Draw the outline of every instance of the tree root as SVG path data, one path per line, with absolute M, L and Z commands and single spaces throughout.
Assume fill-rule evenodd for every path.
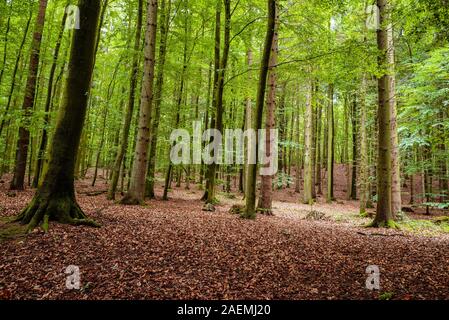
M 270 216 L 274 216 L 274 212 L 273 212 L 272 208 L 257 208 L 256 212 L 263 215 Z
M 48 232 L 49 226 L 49 221 L 54 221 L 65 224 L 75 225 L 77 226 L 82 225 L 94 227 L 101 227 L 98 223 L 88 218 L 73 198 L 68 196 L 58 197 L 49 197 L 48 199 L 39 195 L 36 195 L 28 206 L 16 217 L 15 222 L 19 222 L 24 225 L 27 225 L 27 232 L 31 232 L 40 224 L 44 232 Z
M 393 220 L 389 220 L 387 221 L 374 221 L 366 226 L 368 228 L 383 228 L 400 230 L 400 228 L 398 224 Z
M 143 205 L 144 203 L 144 202 L 136 198 L 129 194 L 126 194 L 119 202 L 120 204 L 125 205 Z

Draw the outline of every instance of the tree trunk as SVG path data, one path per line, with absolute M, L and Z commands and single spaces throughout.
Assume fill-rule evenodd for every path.
M 402 212 L 401 180 L 400 169 L 400 162 L 399 145 L 397 127 L 397 109 L 395 75 L 395 51 L 394 42 L 393 25 L 390 20 L 387 27 L 387 43 L 388 47 L 386 48 L 387 62 L 387 73 L 389 85 L 388 90 L 391 116 L 391 137 L 392 159 L 392 182 L 391 189 L 392 197 L 391 201 L 393 218 Z M 389 7 L 388 10 L 392 10 Z
M 135 205 L 144 203 L 145 193 L 145 185 L 148 161 L 148 153 L 150 138 L 150 125 L 152 110 L 153 90 L 153 86 L 155 63 L 156 33 L 157 29 L 157 22 L 158 0 L 149 0 L 147 10 L 147 24 L 145 36 L 144 65 L 144 73 L 142 86 L 140 111 L 136 147 L 132 170 L 130 187 L 126 195 L 121 201 L 122 204 Z
M 158 134 L 161 112 L 161 107 L 163 90 L 165 65 L 166 58 L 167 40 L 170 24 L 171 0 L 168 0 L 168 6 L 166 10 L 166 1 L 163 0 L 161 4 L 161 18 L 160 35 L 161 35 L 159 51 L 158 72 L 155 87 L 154 109 L 154 113 L 152 118 L 150 151 L 148 173 L 146 189 L 146 195 L 151 199 L 155 199 L 154 184 L 155 180 L 156 162 L 158 139 Z
M 28 35 L 29 27 L 31 22 L 32 16 L 32 12 L 30 12 L 22 39 L 21 43 L 18 50 L 13 71 L 12 73 L 12 77 L 10 89 L 8 93 L 8 98 L 6 106 L 3 112 L 2 120 L 0 126 L 0 137 L 1 137 L 5 124 L 9 123 L 8 115 L 10 107 L 11 107 L 12 101 L 14 95 L 14 91 L 16 84 L 16 79 L 20 64 L 23 50 Z
M 394 226 L 394 216 L 392 212 L 391 200 L 392 194 L 391 190 L 392 174 L 392 148 L 391 144 L 392 138 L 391 129 L 391 104 L 388 102 L 391 96 L 390 91 L 390 87 L 391 78 L 387 73 L 378 79 L 378 96 L 379 100 L 378 105 L 378 152 L 377 175 L 377 193 L 378 199 L 376 215 L 372 225 L 375 227 L 387 227 Z M 377 39 L 378 47 L 381 53 L 378 59 L 379 68 L 383 69 L 388 62 L 387 54 L 388 48 L 388 33 L 387 29 L 389 24 L 390 18 L 388 4 L 387 0 L 377 0 L 377 4 L 379 8 L 380 18 L 380 28 L 377 32 Z
M 352 162 L 351 166 L 352 170 L 351 179 L 351 189 L 350 198 L 353 200 L 357 200 L 357 155 L 358 157 L 357 150 L 357 102 L 356 95 L 354 95 L 353 100 L 351 104 L 352 108 L 351 112 L 352 130 Z
M 359 210 L 361 215 L 366 215 L 366 211 L 369 198 L 369 158 L 368 153 L 367 128 L 367 118 L 366 95 L 366 89 L 367 85 L 366 76 L 365 73 L 362 78 L 360 97 L 360 123 L 359 127 L 360 133 L 360 158 L 359 181 L 359 185 L 360 203 Z
M 276 70 L 278 51 L 278 34 L 279 12 L 276 4 L 275 27 L 272 44 L 268 80 L 268 94 L 266 108 L 267 106 L 265 130 L 265 154 L 267 159 L 273 159 L 272 149 L 274 144 L 278 142 L 273 138 L 271 130 L 275 130 L 276 91 L 277 79 Z M 272 215 L 273 188 L 272 185 L 274 175 L 263 175 L 261 178 L 261 194 L 260 196 L 257 210 L 263 214 Z M 266 166 L 269 167 L 270 163 Z
M 267 81 L 267 77 L 269 68 L 272 44 L 275 31 L 276 5 L 276 0 L 267 0 L 268 8 L 268 16 L 266 36 L 260 70 L 259 82 L 258 86 L 256 104 L 256 115 L 254 123 L 254 128 L 259 130 L 262 126 L 262 121 L 265 98 L 265 93 Z M 247 191 L 246 198 L 246 206 L 242 216 L 244 218 L 251 219 L 255 219 L 256 215 L 256 193 L 257 171 L 257 164 L 248 164 L 248 175 L 246 191 Z M 254 142 L 255 148 L 254 152 L 258 160 L 258 139 L 256 138 L 255 144 Z
M 334 89 L 334 85 L 330 83 L 328 90 L 328 99 L 327 122 L 327 158 L 327 190 L 326 199 L 329 204 L 334 200 L 334 172 L 335 150 L 334 116 L 334 107 L 333 103 Z
M 313 169 L 312 153 L 313 143 L 313 119 L 312 94 L 313 88 L 312 81 L 310 81 L 307 89 L 306 98 L 305 125 L 305 134 L 304 143 L 305 147 L 304 160 L 304 188 L 303 203 L 312 205 L 313 201 L 313 196 L 312 189 L 313 177 L 312 179 Z
M 30 123 L 31 112 L 33 108 L 36 90 L 37 76 L 39 65 L 41 43 L 47 5 L 47 0 L 39 0 L 39 9 L 34 29 L 33 40 L 31 46 L 31 50 L 28 77 L 25 92 L 24 100 L 22 105 L 23 115 L 24 118 L 19 128 L 19 138 L 17 142 L 16 156 L 16 160 L 13 179 L 10 186 L 10 190 L 23 190 L 26 167 L 30 137 L 29 127 Z
M 45 114 L 44 119 L 44 126 L 42 131 L 42 135 L 37 155 L 37 159 L 34 176 L 32 187 L 37 189 L 43 166 L 45 151 L 47 146 L 48 138 L 48 131 L 47 126 L 49 125 L 50 115 L 50 110 L 53 91 L 53 86 L 54 78 L 56 71 L 60 48 L 63 35 L 65 27 L 67 15 L 67 11 L 64 11 L 61 26 L 54 51 L 53 60 L 50 72 L 48 83 L 46 99 L 44 110 Z
M 320 195 L 322 194 L 321 167 L 322 165 L 321 160 L 322 162 L 321 155 L 321 141 L 322 113 L 322 109 L 321 104 L 317 103 L 317 119 L 316 124 L 317 122 L 316 139 L 316 152 L 315 171 L 317 194 Z
M 134 44 L 134 48 L 130 78 L 130 89 L 128 99 L 127 108 L 125 114 L 125 120 L 122 131 L 121 140 L 114 163 L 111 181 L 108 192 L 107 198 L 110 200 L 114 200 L 120 174 L 120 171 L 122 167 L 122 163 L 128 148 L 128 143 L 132 117 L 134 112 L 135 98 L 135 94 L 138 78 L 138 73 L 139 69 L 138 65 L 139 59 L 139 52 L 141 37 L 143 14 L 143 0 L 138 0 L 138 9 L 136 30 Z
M 224 85 L 225 75 L 227 67 L 230 48 L 231 17 L 230 0 L 224 0 L 225 14 L 225 21 L 224 40 L 223 51 L 219 67 L 216 88 L 214 95 L 214 108 L 216 111 L 214 124 L 211 128 L 223 133 L 223 112 L 224 114 L 223 101 Z M 206 203 L 212 204 L 216 202 L 215 193 L 215 182 L 217 166 L 217 158 L 214 162 L 208 166 L 207 179 L 207 194 Z M 219 4 L 216 12 L 220 11 L 221 6 Z M 218 47 L 220 47 L 220 37 L 218 37 Z M 217 13 L 217 19 L 221 14 Z M 217 21 L 218 25 L 220 22 L 218 19 Z
M 83 126 L 86 114 L 88 96 L 86 94 L 90 87 L 94 64 L 94 50 L 100 7 L 100 0 L 80 0 L 78 6 L 80 11 L 81 21 L 80 29 L 75 31 L 71 47 L 71 54 L 68 74 L 65 87 L 65 93 L 60 107 L 58 120 L 50 149 L 50 156 L 48 169 L 44 175 L 42 184 L 38 189 L 33 199 L 26 209 L 16 219 L 27 225 L 29 232 L 42 222 L 44 231 L 48 229 L 48 221 L 50 220 L 77 225 L 83 225 L 98 226 L 94 221 L 88 220 L 77 203 L 75 197 L 74 180 L 75 160 L 79 146 Z

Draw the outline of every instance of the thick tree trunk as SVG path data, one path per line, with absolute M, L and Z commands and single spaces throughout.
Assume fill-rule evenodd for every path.
M 33 39 L 31 47 L 29 70 L 24 99 L 22 106 L 23 114 L 24 119 L 19 128 L 19 138 L 17 142 L 16 160 L 13 179 L 10 186 L 10 189 L 15 190 L 23 190 L 26 167 L 30 137 L 29 126 L 31 114 L 34 104 L 36 90 L 37 76 L 39 65 L 41 43 L 47 5 L 47 0 L 39 0 L 39 9 L 34 29 Z
M 153 86 L 155 63 L 156 35 L 157 27 L 157 22 L 158 0 L 149 0 L 147 10 L 147 24 L 145 36 L 144 65 L 144 73 L 142 86 L 140 111 L 136 147 L 132 170 L 130 187 L 126 195 L 121 201 L 122 204 L 136 205 L 144 203 L 145 193 L 145 184 L 148 162 L 148 153 L 150 138 L 150 125 L 152 112 L 153 90 Z
M 139 69 L 138 65 L 139 59 L 139 52 L 141 37 L 143 14 L 143 0 L 138 0 L 138 9 L 136 30 L 134 42 L 134 48 L 130 78 L 130 88 L 125 116 L 125 121 L 123 127 L 119 146 L 113 167 L 112 175 L 107 197 L 111 200 L 115 200 L 115 194 L 117 187 L 123 160 L 125 156 L 128 146 L 129 135 L 135 102 L 135 94 L 138 78 L 138 73 Z
M 256 104 L 256 115 L 254 123 L 254 128 L 259 130 L 262 126 L 262 121 L 265 98 L 265 93 L 267 81 L 267 77 L 269 68 L 272 44 L 275 31 L 276 4 L 276 0 L 267 0 L 268 8 L 268 16 L 266 36 L 260 70 L 259 82 L 258 86 Z M 242 216 L 244 218 L 251 219 L 255 219 L 256 215 L 256 192 L 257 170 L 257 164 L 248 164 L 248 175 L 246 191 L 247 191 L 246 198 L 246 206 Z M 256 138 L 255 148 L 254 152 L 258 160 L 258 139 Z
M 95 222 L 88 220 L 78 205 L 75 198 L 74 181 L 75 160 L 79 145 L 83 126 L 86 114 L 88 96 L 84 93 L 89 91 L 94 65 L 94 50 L 100 7 L 100 0 L 80 0 L 78 6 L 80 11 L 81 21 L 80 29 L 75 31 L 71 48 L 71 54 L 68 74 L 65 87 L 65 93 L 60 107 L 58 120 L 50 149 L 50 156 L 48 168 L 44 175 L 42 184 L 38 189 L 33 199 L 26 209 L 16 219 L 27 225 L 30 231 L 43 221 L 43 230 L 48 230 L 48 221 L 53 220 L 60 222 L 78 225 L 82 224 L 93 226 L 98 226 Z
M 274 148 L 273 144 L 277 142 L 270 131 L 275 129 L 276 91 L 277 79 L 276 70 L 278 51 L 278 33 L 279 13 L 276 5 L 276 18 L 275 29 L 273 37 L 271 52 L 268 86 L 268 94 L 266 107 L 267 109 L 266 113 L 265 136 L 265 154 L 267 159 L 273 159 L 272 149 Z M 261 214 L 272 215 L 273 188 L 272 185 L 274 175 L 263 175 L 261 178 L 261 192 L 257 209 Z M 270 163 L 266 166 L 269 167 Z

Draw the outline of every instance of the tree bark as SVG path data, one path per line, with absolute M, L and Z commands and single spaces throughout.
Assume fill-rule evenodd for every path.
M 367 118 L 366 95 L 366 91 L 367 83 L 366 76 L 365 73 L 362 78 L 360 97 L 360 123 L 359 127 L 360 133 L 360 158 L 359 181 L 359 187 L 360 201 L 359 210 L 361 215 L 366 215 L 366 211 L 369 199 L 369 158 L 368 153 L 367 128 Z
M 134 158 L 132 171 L 130 188 L 125 196 L 121 201 L 122 204 L 135 205 L 144 203 L 145 193 L 145 184 L 148 162 L 148 153 L 150 138 L 150 125 L 152 112 L 153 88 L 155 60 L 158 0 L 149 0 L 147 10 L 147 24 L 145 36 L 144 65 L 144 73 L 142 86 L 141 101 L 138 129 L 136 148 Z
M 138 73 L 139 69 L 138 65 L 139 59 L 139 53 L 142 29 L 143 11 L 143 0 L 138 0 L 138 8 L 136 30 L 134 42 L 134 47 L 129 84 L 130 88 L 129 93 L 127 106 L 125 114 L 125 119 L 120 140 L 120 143 L 114 163 L 112 173 L 111 182 L 108 191 L 107 199 L 111 200 L 115 200 L 115 195 L 122 166 L 122 163 L 128 148 L 128 143 L 131 124 L 135 103 L 135 94 L 138 78 Z
M 259 130 L 262 126 L 262 120 L 265 98 L 265 94 L 272 44 L 275 31 L 276 4 L 276 0 L 267 0 L 268 10 L 268 16 L 266 36 L 260 69 L 259 83 L 258 86 L 256 104 L 256 115 L 254 123 L 254 128 Z M 248 219 L 255 219 L 256 215 L 256 192 L 257 170 L 257 164 L 248 164 L 248 172 L 246 202 L 246 207 L 242 214 L 242 217 Z M 256 137 L 255 148 L 254 152 L 258 160 L 258 140 Z
M 276 70 L 278 51 L 278 34 L 279 12 L 276 4 L 275 23 L 275 27 L 272 44 L 268 79 L 268 94 L 266 108 L 267 108 L 265 130 L 265 154 L 268 159 L 272 159 L 273 157 L 272 152 L 273 144 L 278 142 L 271 135 L 271 130 L 275 129 L 276 92 L 277 78 Z M 257 209 L 261 214 L 272 215 L 273 188 L 272 185 L 274 175 L 263 175 L 261 178 L 261 192 Z
M 167 47 L 167 41 L 170 24 L 171 0 L 168 0 L 168 6 L 166 10 L 165 0 L 163 0 L 161 4 L 161 20 L 160 33 L 161 37 L 160 42 L 159 53 L 158 72 L 155 87 L 154 109 L 154 113 L 152 118 L 150 152 L 149 159 L 148 178 L 147 176 L 146 195 L 151 199 L 155 198 L 154 188 L 156 165 L 156 161 L 158 141 L 158 135 L 161 112 L 162 94 L 163 94 L 164 76 Z
M 44 126 L 42 131 L 42 135 L 37 155 L 37 159 L 33 181 L 32 187 L 37 189 L 43 166 L 43 162 L 48 140 L 48 131 L 47 126 L 49 125 L 50 115 L 50 110 L 53 91 L 53 86 L 54 78 L 56 71 L 59 54 L 62 38 L 64 33 L 67 15 L 67 11 L 64 11 L 61 26 L 54 51 L 52 64 L 49 77 L 48 84 L 46 99 L 44 110 L 45 114 L 44 119 Z
M 225 23 L 224 38 L 223 51 L 219 67 L 216 88 L 214 95 L 214 99 L 215 103 L 214 107 L 216 111 L 214 124 L 211 128 L 215 129 L 222 133 L 223 129 L 223 117 L 224 109 L 223 104 L 224 82 L 228 62 L 230 47 L 231 16 L 230 0 L 224 0 L 225 14 Z M 207 194 L 206 203 L 212 204 L 216 202 L 215 193 L 215 181 L 217 166 L 218 168 L 217 161 L 216 161 L 208 166 L 207 179 L 208 180 L 207 187 Z M 220 46 L 220 41 L 218 37 L 218 46 Z M 222 9 L 218 8 L 217 11 Z M 217 20 L 218 24 L 219 20 Z
M 10 190 L 23 190 L 26 167 L 30 137 L 29 125 L 31 114 L 34 104 L 36 90 L 37 76 L 39 65 L 41 43 L 47 5 L 47 0 L 39 0 L 39 9 L 34 29 L 33 40 L 31 45 L 31 49 L 28 78 L 25 91 L 25 95 L 22 107 L 24 119 L 19 128 L 19 138 L 17 142 L 16 159 L 13 179 L 10 186 Z
M 80 29 L 75 31 L 71 47 L 71 52 L 68 75 L 66 81 L 64 97 L 59 111 L 59 115 L 50 149 L 49 166 L 43 177 L 43 183 L 38 189 L 33 199 L 26 209 L 16 219 L 24 224 L 28 224 L 28 231 L 33 230 L 41 221 L 44 230 L 48 230 L 48 221 L 52 220 L 77 225 L 99 226 L 94 222 L 86 218 L 76 201 L 75 196 L 74 180 L 75 160 L 79 146 L 81 134 L 86 114 L 88 97 L 86 93 L 90 87 L 94 64 L 94 50 L 100 7 L 100 0 L 80 0 L 78 4 L 81 19 Z
M 395 51 L 394 42 L 393 25 L 390 18 L 387 28 L 387 41 L 388 47 L 386 48 L 387 52 L 387 75 L 389 84 L 389 88 L 388 88 L 391 117 L 391 137 L 392 159 L 392 177 L 391 194 L 392 192 L 391 201 L 393 218 L 402 212 L 401 180 L 400 169 L 400 162 L 399 145 L 397 127 L 397 108 L 395 74 Z M 387 10 L 391 10 L 391 8 L 387 8 Z
M 390 83 L 391 79 L 388 74 L 385 74 L 378 79 L 378 143 L 377 178 L 377 192 L 378 200 L 376 212 L 376 216 L 373 222 L 372 226 L 377 227 L 385 227 L 394 226 L 394 216 L 392 212 L 392 194 L 391 190 L 392 178 L 392 148 L 391 144 L 392 138 L 391 129 L 391 105 L 389 102 L 390 96 Z M 378 47 L 381 52 L 378 59 L 379 68 L 384 68 L 388 61 L 387 55 L 388 47 L 388 27 L 390 19 L 388 4 L 388 0 L 377 0 L 377 4 L 379 8 L 380 18 L 380 27 L 377 33 L 377 39 Z
M 328 99 L 327 122 L 327 158 L 326 156 L 327 164 L 327 190 L 326 199 L 329 204 L 334 200 L 334 172 L 335 150 L 335 145 L 334 122 L 334 106 L 333 102 L 334 90 L 334 85 L 329 83 L 328 94 Z
M 312 205 L 313 201 L 313 195 L 312 191 L 313 177 L 312 179 L 313 169 L 312 153 L 313 143 L 313 119 L 312 94 L 313 88 L 312 81 L 310 81 L 307 89 L 306 98 L 305 125 L 305 134 L 304 143 L 305 147 L 304 160 L 304 188 L 303 203 Z

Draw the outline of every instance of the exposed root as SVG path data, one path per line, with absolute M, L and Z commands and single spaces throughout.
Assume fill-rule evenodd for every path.
M 270 216 L 274 216 L 274 212 L 273 212 L 272 208 L 257 208 L 257 213 L 259 213 L 263 215 Z
M 52 197 L 47 199 L 39 195 L 36 195 L 28 206 L 16 217 L 15 221 L 27 226 L 27 232 L 31 232 L 40 225 L 45 232 L 48 232 L 49 226 L 49 222 L 53 221 L 65 224 L 78 225 L 84 225 L 94 227 L 99 227 L 100 225 L 94 221 L 86 218 L 87 217 L 77 203 L 76 200 L 68 196 L 58 197 Z
M 144 204 L 143 201 L 140 200 L 129 194 L 126 194 L 119 203 L 123 205 L 142 205 Z
M 383 221 L 376 221 L 376 220 L 369 224 L 365 227 L 370 228 L 383 228 L 400 230 L 400 228 L 398 224 L 393 220 Z

